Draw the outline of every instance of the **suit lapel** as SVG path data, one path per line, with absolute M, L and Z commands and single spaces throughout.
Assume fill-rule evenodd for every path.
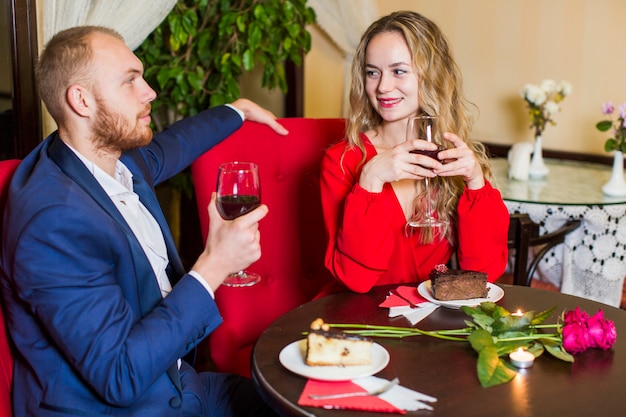
M 50 145 L 48 153 L 51 159 L 59 166 L 61 170 L 79 186 L 110 216 L 118 223 L 132 243 L 134 259 L 145 259 L 145 266 L 135 262 L 135 266 L 141 316 L 144 316 L 153 309 L 156 304 L 161 301 L 161 295 L 156 279 L 145 254 L 134 234 L 115 205 L 94 177 L 77 157 L 57 136 Z

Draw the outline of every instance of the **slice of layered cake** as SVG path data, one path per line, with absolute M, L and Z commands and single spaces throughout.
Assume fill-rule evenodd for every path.
M 462 300 L 476 298 L 484 298 L 488 296 L 487 279 L 487 274 L 481 272 L 464 270 L 455 270 L 449 269 L 443 264 L 439 264 L 430 272 L 429 277 L 431 281 L 431 288 L 432 294 L 435 299 L 443 301 Z
M 372 357 L 371 350 L 373 343 L 371 339 L 356 335 L 349 334 L 330 328 L 320 317 L 312 322 L 310 328 L 307 338 L 305 361 L 308 366 L 345 366 L 368 365 L 372 364 Z

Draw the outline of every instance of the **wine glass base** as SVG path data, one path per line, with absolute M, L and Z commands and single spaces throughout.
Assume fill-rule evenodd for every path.
M 254 285 L 258 283 L 261 279 L 260 275 L 251 272 L 241 271 L 241 272 L 229 275 L 222 283 L 222 285 L 232 287 L 245 287 Z
M 415 221 L 411 221 L 407 222 L 407 226 L 414 228 L 420 228 L 431 227 L 429 228 L 443 227 L 447 225 L 449 223 L 435 219 L 422 219 L 424 220 Z

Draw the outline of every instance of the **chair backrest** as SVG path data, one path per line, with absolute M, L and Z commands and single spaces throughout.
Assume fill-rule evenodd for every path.
M 516 285 L 530 286 L 538 263 L 549 250 L 558 244 L 563 243 L 567 234 L 571 232 L 580 226 L 582 220 L 576 219 L 569 220 L 557 230 L 541 235 L 539 233 L 539 225 L 533 222 L 526 213 L 511 214 L 510 221 L 508 247 L 515 250 L 515 257 L 513 267 L 513 283 Z M 537 252 L 533 254 L 532 260 L 529 265 L 529 254 L 530 248 L 538 248 Z
M 280 315 L 315 297 L 333 279 L 324 266 L 326 238 L 322 215 L 319 185 L 320 162 L 324 151 L 329 145 L 342 139 L 345 133 L 345 119 L 284 118 L 279 121 L 291 132 L 286 136 L 278 135 L 265 125 L 246 121 L 238 131 L 198 159 L 191 167 L 203 236 L 206 240 L 208 228 L 207 207 L 211 194 L 215 190 L 218 167 L 221 163 L 231 161 L 245 161 L 258 163 L 263 203 L 269 207 L 269 214 L 260 222 L 262 257 L 247 269 L 261 274 L 262 281 L 255 286 L 240 288 L 220 287 L 216 293 L 216 300 L 224 320 L 223 324 L 213 332 L 209 339 L 211 357 L 218 370 L 248 375 L 251 349 L 263 330 Z
M 0 298 L 0 417 L 12 417 L 11 394 L 13 359 L 10 344 L 6 330 L 2 299 Z M 12 176 L 20 161 L 18 160 L 5 160 L 0 162 L 0 232 L 9 183 Z

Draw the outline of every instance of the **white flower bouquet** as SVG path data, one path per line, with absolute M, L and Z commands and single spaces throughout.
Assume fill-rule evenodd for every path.
M 548 124 L 556 125 L 553 118 L 560 110 L 559 103 L 567 96 L 571 94 L 572 90 L 571 84 L 565 81 L 558 84 L 554 80 L 546 79 L 540 85 L 526 84 L 520 92 L 521 97 L 527 102 L 531 121 L 530 127 L 535 129 L 535 136 L 540 136 Z

